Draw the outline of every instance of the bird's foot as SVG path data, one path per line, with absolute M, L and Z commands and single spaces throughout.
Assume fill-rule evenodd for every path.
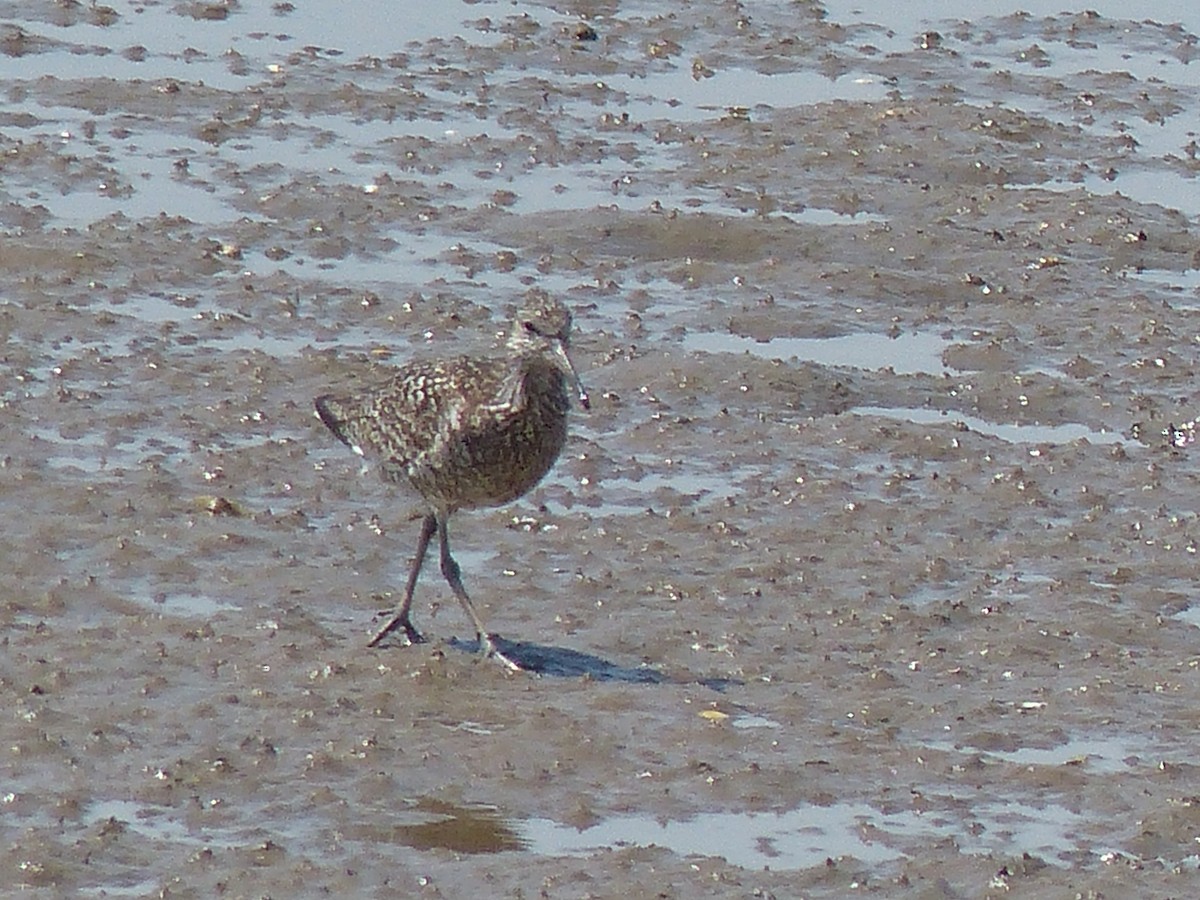
M 408 645 L 421 644 L 425 640 L 412 624 L 407 615 L 398 615 L 392 617 L 383 627 L 378 630 L 368 642 L 367 647 L 375 647 L 387 637 L 398 629 L 403 629 Z
M 479 639 L 480 648 L 483 656 L 498 662 L 510 671 L 517 672 L 526 671 L 521 665 L 498 649 L 496 642 L 497 634 L 480 634 Z

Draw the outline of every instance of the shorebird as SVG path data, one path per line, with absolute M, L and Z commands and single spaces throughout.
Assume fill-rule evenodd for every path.
M 379 388 L 346 396 L 324 395 L 315 399 L 317 416 L 353 452 L 376 464 L 385 480 L 411 487 L 419 495 L 426 509 L 401 603 L 392 618 L 367 642 L 372 648 L 400 628 L 411 644 L 424 640 L 411 621 L 413 595 L 430 542 L 437 533 L 442 574 L 474 626 L 482 653 L 516 670 L 521 667 L 498 650 L 494 634 L 488 632 L 463 586 L 460 567 L 451 554 L 447 530 L 448 519 L 456 510 L 500 506 L 525 494 L 545 476 L 557 459 L 567 439 L 567 420 L 572 391 L 583 409 L 589 409 L 589 399 L 568 353 L 572 318 L 566 306 L 542 292 L 531 292 L 516 314 L 502 356 L 465 356 L 407 364 Z

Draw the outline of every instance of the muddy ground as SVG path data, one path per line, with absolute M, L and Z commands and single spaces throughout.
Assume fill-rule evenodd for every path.
M 381 5 L 330 23 L 302 4 L 11 4 L 0 27 L 0 503 L 0 887 L 23 896 L 967 897 L 1186 896 L 1196 893 L 1200 799 L 1196 563 L 1198 301 L 1194 33 L 1138 14 L 984 15 L 889 27 L 842 6 L 713 3 L 450 3 L 416 23 Z M 415 355 L 488 351 L 522 293 L 536 286 L 562 295 L 577 315 L 576 356 L 594 399 L 551 477 L 512 507 L 456 516 L 451 529 L 475 602 L 515 655 L 541 673 L 511 673 L 473 654 L 468 623 L 431 566 L 414 611 L 430 643 L 365 649 L 372 625 L 397 597 L 417 530 L 410 502 L 368 477 L 310 414 L 313 395 L 367 381 Z

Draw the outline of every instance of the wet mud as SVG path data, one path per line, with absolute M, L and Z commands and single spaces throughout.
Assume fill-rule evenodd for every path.
M 1196 376 L 1198 329 L 1195 28 L 1122 13 L 958 13 L 886 24 L 845 4 L 451 3 L 407 25 L 381 3 L 341 22 L 292 4 L 10 4 L 0 27 L 0 497 L 0 737 L 0 887 L 23 896 L 823 897 L 1186 896 L 1196 891 L 1198 673 Z M 534 287 L 559 294 L 576 314 L 575 354 L 593 398 L 548 480 L 511 507 L 455 516 L 451 525 L 468 590 L 525 674 L 479 659 L 457 603 L 429 566 L 413 611 L 429 643 L 366 649 L 371 629 L 397 600 L 418 530 L 412 500 L 369 478 L 312 415 L 311 397 L 375 379 L 414 356 L 488 351 L 522 294 Z

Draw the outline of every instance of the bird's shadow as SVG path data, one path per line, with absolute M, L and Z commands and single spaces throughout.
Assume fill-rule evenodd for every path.
M 728 686 L 739 684 L 737 679 L 668 674 L 644 665 L 625 666 L 595 655 L 565 648 L 524 641 L 516 641 L 494 636 L 497 649 L 525 671 L 542 676 L 569 678 L 587 677 L 597 681 L 613 681 L 637 684 L 698 684 L 723 692 Z M 479 654 L 479 644 L 475 641 L 451 638 L 447 644 L 460 652 Z

